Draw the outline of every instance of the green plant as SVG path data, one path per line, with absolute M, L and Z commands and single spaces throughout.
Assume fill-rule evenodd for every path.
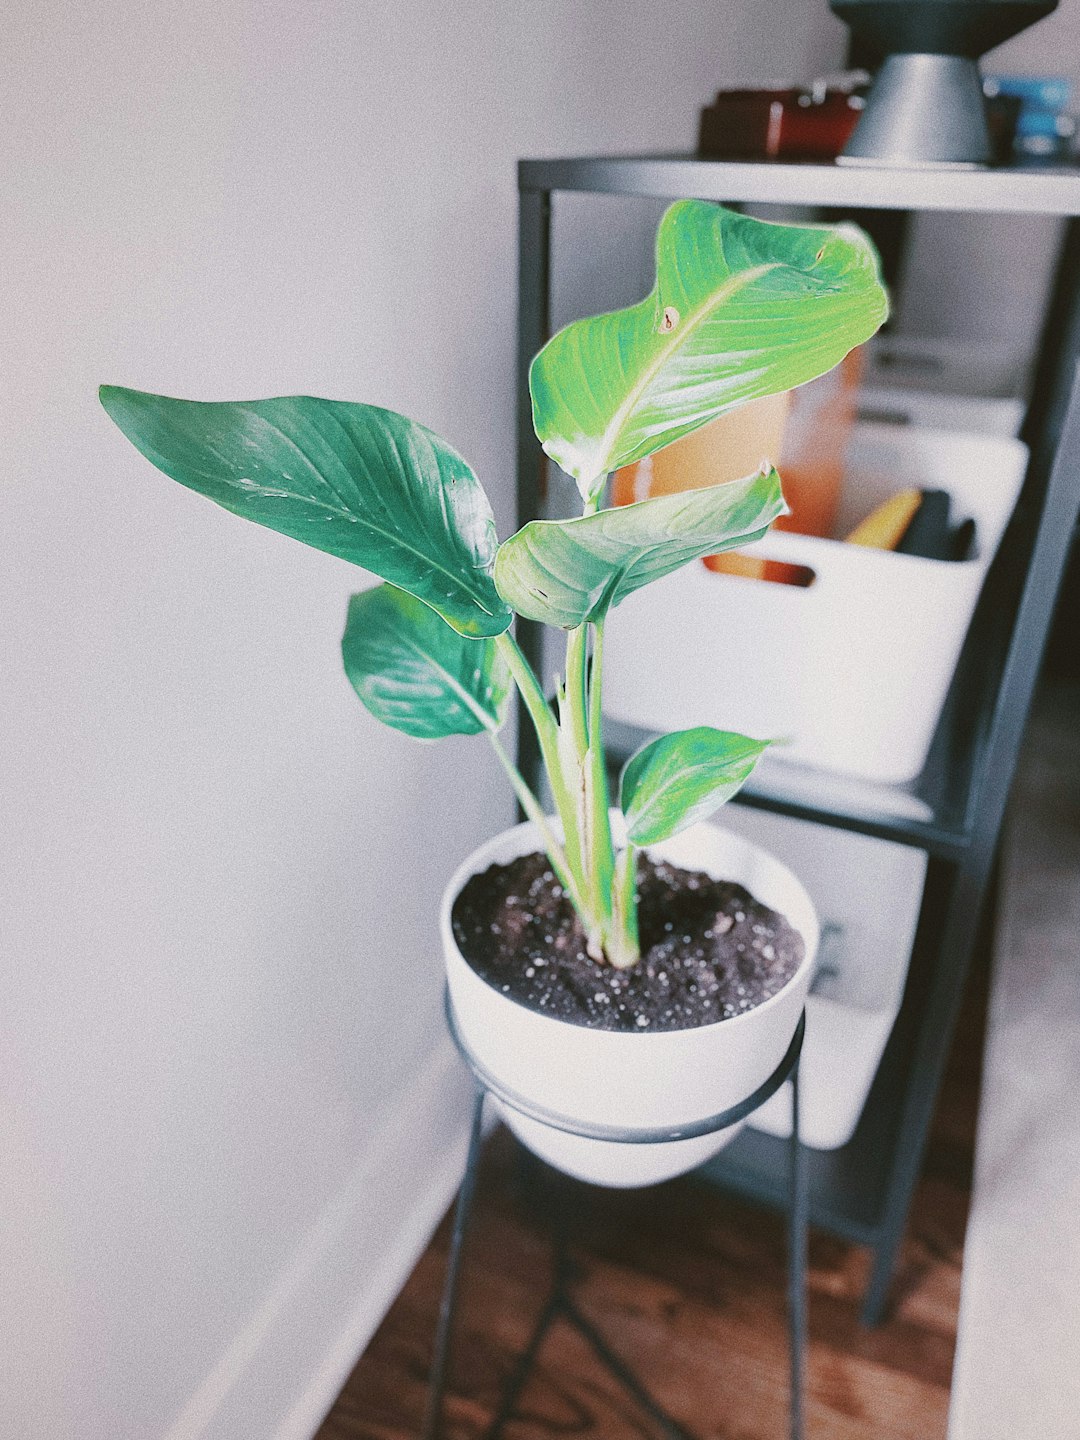
M 628 843 L 618 854 L 612 836 L 601 715 L 602 643 L 609 613 L 626 595 L 692 560 L 758 539 L 786 508 L 775 468 L 734 482 L 602 510 L 606 477 L 747 401 L 791 388 L 824 373 L 876 330 L 888 312 L 872 246 L 854 227 L 816 228 L 764 223 L 700 201 L 682 201 L 667 210 L 657 234 L 657 282 L 647 299 L 627 309 L 575 322 L 556 334 L 534 359 L 530 377 L 535 430 L 547 454 L 577 481 L 584 513 L 566 521 L 532 521 L 499 546 L 487 498 L 467 463 L 435 434 L 389 410 L 310 397 L 289 397 L 244 403 L 200 403 L 102 386 L 104 408 L 137 448 L 166 474 L 238 514 L 363 566 L 386 582 L 353 597 L 343 640 L 345 670 L 362 701 L 379 720 L 420 739 L 486 731 L 525 811 L 540 830 L 553 868 L 582 919 L 593 958 L 628 967 L 638 958 L 635 882 L 637 848 L 671 835 L 715 809 L 741 786 L 768 743 L 704 726 L 660 737 L 629 760 L 620 783 Z M 498 739 L 513 684 L 519 690 L 537 735 L 559 822 L 554 828 Z M 552 705 L 511 631 L 514 613 L 566 631 L 566 655 Z

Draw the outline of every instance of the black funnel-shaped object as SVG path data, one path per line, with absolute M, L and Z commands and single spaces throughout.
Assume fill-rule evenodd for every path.
M 841 159 L 849 163 L 945 166 L 986 164 L 991 156 L 977 58 L 1055 10 L 1058 0 L 830 0 L 831 9 L 859 36 L 887 56 L 868 97 L 866 109 Z
M 918 53 L 957 56 L 976 59 L 1055 10 L 1058 0 L 830 0 L 830 9 L 856 33 L 886 55 L 893 53 Z

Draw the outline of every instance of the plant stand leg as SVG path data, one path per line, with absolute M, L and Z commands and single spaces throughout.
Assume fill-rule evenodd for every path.
M 484 1433 L 484 1440 L 500 1440 L 506 1422 L 513 1416 L 519 1396 L 530 1376 L 539 1351 L 551 1325 L 560 1312 L 562 1296 L 556 1287 L 549 1295 L 526 1347 L 518 1359 L 501 1396 L 498 1410 L 489 1427 Z
M 598 1359 L 649 1418 L 653 1420 L 666 1440 L 694 1440 L 693 1436 L 679 1426 L 658 1405 L 635 1374 L 609 1346 L 602 1335 L 580 1310 L 568 1292 L 576 1271 L 569 1254 L 565 1198 L 547 1182 L 542 1189 L 552 1241 L 553 1277 L 552 1288 L 535 1325 L 529 1341 L 514 1367 L 502 1395 L 498 1411 L 484 1435 L 484 1440 L 500 1440 L 505 1425 L 514 1415 L 517 1402 L 532 1372 L 542 1344 L 552 1324 L 560 1320 L 573 1326 L 589 1345 Z M 541 1166 L 541 1179 L 550 1181 L 546 1166 Z
M 441 1417 L 450 1340 L 465 1234 L 474 1193 L 481 1148 L 483 1110 L 486 1093 L 483 1088 L 478 1088 L 475 1098 L 466 1166 L 457 1201 L 446 1274 L 438 1319 L 427 1403 L 422 1432 L 423 1440 L 437 1440 Z
M 502 1392 L 498 1409 L 491 1423 L 484 1433 L 483 1440 L 499 1440 L 505 1425 L 513 1416 L 520 1395 L 530 1377 L 541 1347 L 552 1324 L 563 1311 L 566 1284 L 569 1277 L 570 1264 L 566 1240 L 566 1223 L 564 1198 L 552 1185 L 553 1171 L 518 1141 L 519 1172 L 523 1179 L 527 1177 L 532 1183 L 521 1197 L 533 1212 L 533 1216 L 542 1227 L 546 1221 L 552 1237 L 552 1282 L 550 1291 L 536 1322 L 529 1340 L 515 1364 Z
M 582 1313 L 568 1296 L 563 1296 L 561 1308 L 564 1318 L 574 1326 L 588 1343 L 597 1357 L 638 1405 L 658 1426 L 666 1440 L 695 1440 L 692 1436 L 666 1414 L 643 1386 L 636 1375 L 610 1348 L 601 1334 Z
M 800 1063 L 797 1058 L 791 1077 L 792 1105 L 791 1172 L 791 1201 L 789 1213 L 789 1318 L 790 1338 L 791 1440 L 803 1440 L 803 1408 L 804 1368 L 807 1333 L 808 1204 L 808 1192 L 805 1153 L 801 1142 L 800 1123 Z
M 567 1213 L 564 1196 L 556 1192 L 550 1202 L 554 1262 L 553 1313 L 552 1318 L 561 1318 L 574 1327 L 591 1348 L 594 1354 L 625 1391 L 657 1426 L 665 1440 L 694 1440 L 693 1436 L 677 1424 L 656 1402 L 636 1374 L 615 1352 L 595 1325 L 584 1315 L 570 1294 L 570 1286 L 576 1276 L 569 1250 Z
M 651 1396 L 632 1369 L 609 1346 L 605 1338 L 578 1307 L 569 1291 L 576 1274 L 569 1252 L 567 1215 L 563 1197 L 545 1183 L 550 1168 L 533 1158 L 540 1184 L 530 1187 L 525 1169 L 518 1172 L 526 1198 L 531 1187 L 545 1203 L 552 1241 L 553 1283 L 530 1339 L 509 1378 L 484 1440 L 498 1440 L 527 1382 L 551 1325 L 560 1319 L 573 1326 L 612 1375 L 662 1431 L 665 1440 L 695 1440 Z M 803 1440 L 802 1390 L 806 1334 L 806 1291 L 808 1216 L 808 1187 L 800 1124 L 799 1059 L 805 1031 L 805 1011 L 782 1061 L 759 1089 L 736 1105 L 702 1123 L 695 1133 L 712 1134 L 740 1121 L 758 1109 L 789 1077 L 792 1082 L 792 1125 L 790 1178 L 789 1301 L 791 1353 L 791 1440 Z M 450 1032 L 479 1084 L 467 1166 L 458 1202 L 437 1336 L 423 1440 L 438 1440 L 452 1316 L 465 1229 L 476 1179 L 484 1098 L 488 1090 L 511 1107 L 516 1097 L 502 1094 L 463 1045 L 448 998 L 447 1015 Z M 621 1132 L 622 1143 L 657 1143 L 688 1138 L 686 1133 L 648 1130 Z M 604 1140 L 612 1138 L 610 1134 L 596 1135 L 567 1123 L 566 1132 Z

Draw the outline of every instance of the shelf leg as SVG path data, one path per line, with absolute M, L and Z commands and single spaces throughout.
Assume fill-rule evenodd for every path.
M 805 1356 L 807 1339 L 808 1200 L 808 1189 L 805 1151 L 801 1141 L 800 1063 L 797 1059 L 791 1078 L 792 1124 L 790 1157 L 791 1173 L 791 1201 L 789 1213 L 789 1253 L 788 1260 L 790 1371 L 790 1426 L 791 1440 L 802 1440 Z
M 545 497 L 546 459 L 534 434 L 528 376 L 532 358 L 550 336 L 551 195 L 548 191 L 520 190 L 519 195 L 518 228 L 518 343 L 517 366 L 517 521 L 519 525 L 541 515 Z M 536 737 L 523 702 L 519 698 L 517 753 L 518 767 L 532 789 L 537 790 L 541 761 Z M 537 623 L 518 620 L 516 634 L 524 652 L 542 680 L 542 629 Z
M 1074 218 L 1066 222 L 1064 237 L 1041 335 L 1030 403 L 1020 436 L 1030 447 L 1034 463 L 1044 475 L 1048 473 L 1059 445 L 1073 382 L 1073 373 L 1080 356 L 1080 219 Z
M 482 1123 L 485 1091 L 478 1087 L 474 1106 L 465 1172 L 458 1196 L 445 1281 L 438 1319 L 427 1401 L 422 1431 L 423 1440 L 437 1440 L 441 1419 L 450 1341 L 465 1236 L 474 1193 L 481 1149 Z
M 891 1283 L 913 1193 L 920 1174 L 930 1127 L 964 989 L 971 953 L 989 895 L 986 866 L 962 868 L 957 874 L 949 899 L 940 950 L 932 973 L 917 1035 L 910 1082 L 903 1103 L 869 1285 L 863 1300 L 861 1323 L 874 1328 L 885 1319 Z
M 915 1042 L 910 1085 L 904 1098 L 871 1280 L 863 1307 L 863 1322 L 874 1326 L 883 1318 L 894 1263 L 912 1194 L 921 1165 L 929 1127 L 961 999 L 968 966 L 983 911 L 1005 811 L 1054 605 L 1077 522 L 1079 502 L 1075 476 L 1080 473 L 1080 374 L 1069 351 L 1062 362 L 1070 369 L 1071 398 L 1061 421 L 1059 439 L 1046 484 L 991 723 L 977 758 L 977 781 L 972 804 L 972 840 L 965 861 L 958 868 L 946 902 L 940 944 Z M 1040 482 L 1043 459 L 1037 449 L 1032 455 L 1033 477 Z

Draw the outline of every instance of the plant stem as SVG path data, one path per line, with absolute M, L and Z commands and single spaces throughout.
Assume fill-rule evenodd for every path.
M 580 910 L 580 897 L 564 851 L 551 829 L 540 803 L 507 753 L 494 731 L 488 730 L 488 734 L 496 754 L 509 778 L 523 810 L 539 831 L 546 852 L 556 875 L 574 906 Z
M 602 729 L 602 675 L 605 614 L 595 622 L 590 694 L 589 735 L 590 739 L 591 787 L 594 799 L 595 850 L 603 867 L 611 897 L 604 940 L 605 953 L 610 963 L 617 968 L 631 968 L 640 956 L 636 893 L 636 849 L 629 841 L 616 860 L 612 838 L 607 787 L 607 768 Z
M 635 964 L 640 957 L 640 950 L 636 896 L 636 870 L 637 850 L 629 841 L 616 860 L 614 890 L 614 917 L 613 934 L 608 953 L 611 963 L 617 968 L 628 968 Z
M 514 637 L 506 631 L 496 640 L 534 725 L 565 839 L 560 847 L 535 796 L 492 733 L 493 743 L 526 815 L 537 824 L 554 869 L 586 928 L 590 956 L 626 968 L 638 957 L 633 850 L 622 856 L 618 876 L 610 821 L 606 761 L 601 724 L 601 680 L 605 616 L 591 623 L 584 622 L 567 635 L 565 685 L 559 688 L 559 717 L 556 721 L 537 676 Z M 584 504 L 583 515 L 594 514 L 599 508 L 602 485 Z M 594 639 L 591 672 L 589 664 L 590 628 Z
M 504 631 L 496 641 L 523 699 L 535 729 L 551 787 L 555 806 L 563 827 L 565 850 L 568 866 L 575 882 L 573 889 L 580 896 L 585 888 L 582 883 L 582 866 L 574 792 L 566 778 L 559 742 L 559 729 L 534 670 L 513 636 Z
M 595 622 L 591 673 L 589 688 L 589 718 L 588 722 L 589 752 L 596 780 L 598 794 L 602 791 L 605 801 L 604 814 L 607 818 L 606 794 L 607 790 L 606 759 L 602 731 L 602 696 L 601 692 L 605 617 L 601 617 Z
M 589 665 L 588 658 L 589 624 L 583 623 L 568 633 L 566 651 L 566 683 L 560 711 L 561 752 L 564 759 L 564 772 L 572 784 L 575 806 L 575 821 L 579 843 L 582 885 L 588 913 L 582 915 L 588 932 L 587 952 L 599 963 L 604 959 L 604 939 L 607 929 L 609 894 L 603 883 L 602 867 L 598 864 L 595 844 L 589 749 Z
M 546 759 L 546 750 L 549 745 L 554 749 L 556 723 L 536 674 L 514 636 L 507 631 L 496 637 L 496 642 L 515 682 L 525 701 Z
M 588 625 L 584 623 L 567 633 L 566 660 L 566 694 L 567 710 L 566 717 L 578 759 L 583 761 L 589 745 L 588 712 Z
M 604 926 L 604 949 L 608 951 L 614 908 L 613 890 L 615 861 L 610 822 L 606 760 L 602 734 L 602 698 L 601 691 L 605 618 L 601 616 L 595 624 L 591 675 L 588 695 L 589 703 L 588 732 L 589 746 L 586 758 L 587 847 L 586 855 L 598 911 Z

